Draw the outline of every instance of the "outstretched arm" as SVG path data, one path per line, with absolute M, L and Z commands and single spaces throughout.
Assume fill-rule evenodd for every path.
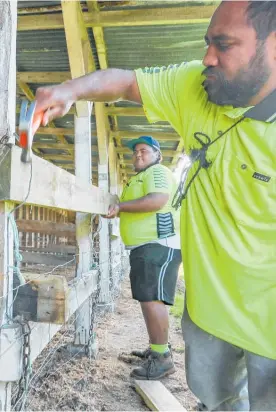
M 45 126 L 47 123 L 55 118 L 64 116 L 69 110 L 73 103 L 79 100 L 86 100 L 100 102 L 111 102 L 121 100 L 127 100 L 139 103 L 142 103 L 140 94 L 136 78 L 135 72 L 130 70 L 114 69 L 107 69 L 105 70 L 99 70 L 89 74 L 66 82 L 55 86 L 38 88 L 36 94 L 36 113 L 44 112 L 42 124 Z

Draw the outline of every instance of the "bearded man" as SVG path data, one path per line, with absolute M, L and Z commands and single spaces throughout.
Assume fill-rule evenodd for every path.
M 149 122 L 168 121 L 182 138 L 186 152 L 191 155 L 192 165 L 185 190 L 179 189 L 175 204 L 181 204 L 181 244 L 187 294 L 182 326 L 185 343 L 186 371 L 189 387 L 209 410 L 276 410 L 276 325 L 275 318 L 276 284 L 276 171 L 275 153 L 276 110 L 265 120 L 247 117 L 247 112 L 268 99 L 276 90 L 276 1 L 223 1 L 213 15 L 205 37 L 207 49 L 203 62 L 195 61 L 167 67 L 138 69 L 134 71 L 112 69 L 96 72 L 62 85 L 39 89 L 37 93 L 37 112 L 44 111 L 44 124 L 55 117 L 64 115 L 76 100 L 110 101 L 125 99 L 143 104 Z

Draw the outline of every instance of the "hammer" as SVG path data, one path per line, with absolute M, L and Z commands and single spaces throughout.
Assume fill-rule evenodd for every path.
M 32 158 L 32 152 L 31 147 L 32 149 L 33 138 L 35 133 L 39 127 L 42 121 L 43 113 L 37 114 L 34 120 L 34 116 L 36 104 L 36 100 L 30 103 L 26 100 L 23 100 L 21 106 L 19 121 L 19 144 L 22 149 L 21 157 L 21 161 L 25 163 L 30 163 Z

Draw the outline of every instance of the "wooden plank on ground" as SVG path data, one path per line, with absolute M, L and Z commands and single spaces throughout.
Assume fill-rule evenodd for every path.
M 164 412 L 175 411 L 186 411 L 186 410 L 167 388 L 159 381 L 141 380 L 135 380 L 135 388 L 151 411 L 160 411 Z

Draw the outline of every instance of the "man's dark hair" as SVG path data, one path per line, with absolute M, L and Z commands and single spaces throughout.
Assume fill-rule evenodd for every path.
M 249 1 L 249 5 L 247 9 L 248 22 L 255 30 L 257 34 L 257 38 L 262 41 L 266 39 L 273 31 L 276 31 L 276 1 L 264 0 L 266 1 Z

